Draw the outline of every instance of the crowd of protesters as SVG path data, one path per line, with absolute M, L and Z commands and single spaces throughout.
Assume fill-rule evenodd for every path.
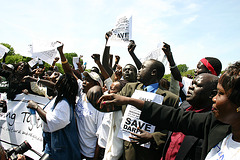
M 110 53 L 110 47 L 106 44 L 112 33 L 107 32 L 105 36 L 106 42 L 101 61 L 101 54 L 93 54 L 92 57 L 96 65 L 88 72 L 82 62 L 77 63 L 78 70 L 71 66 L 63 53 L 64 43 L 57 48 L 60 56 L 55 58 L 51 67 L 48 71 L 41 65 L 32 69 L 25 61 L 17 64 L 3 64 L 0 70 L 1 84 L 7 84 L 1 87 L 1 92 L 6 92 L 8 99 L 12 100 L 20 93 L 29 93 L 47 97 L 52 101 L 43 108 L 33 101 L 29 101 L 27 107 L 36 110 L 43 122 L 43 130 L 44 152 L 42 159 L 66 160 L 70 159 L 103 160 L 175 160 L 183 159 L 190 160 L 207 159 L 211 160 L 220 159 L 240 159 L 240 62 L 233 62 L 220 76 L 223 64 L 215 57 L 204 57 L 196 64 L 195 77 L 182 77 L 174 60 L 170 45 L 165 42 L 162 49 L 166 56 L 170 66 L 171 78 L 170 82 L 164 78 L 165 68 L 162 62 L 152 59 L 141 62 L 134 52 L 136 47 L 135 41 L 131 40 L 127 49 L 135 64 L 120 65 L 120 57 L 116 56 L 113 65 L 113 57 Z M 138 133 L 131 132 L 130 141 L 119 139 L 117 134 L 121 128 L 121 122 L 128 104 L 132 105 L 142 110 L 140 119 L 156 126 L 154 132 L 150 133 L 138 127 Z M 142 97 L 149 92 L 162 96 L 162 104 L 131 98 L 136 90 L 142 91 Z M 60 60 L 65 74 L 60 73 L 55 65 Z M 144 143 L 149 143 L 150 147 L 142 147 Z M 19 159 L 25 159 L 25 156 L 19 156 Z

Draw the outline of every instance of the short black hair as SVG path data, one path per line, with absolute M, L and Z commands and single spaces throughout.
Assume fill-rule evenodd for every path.
M 137 75 L 137 69 L 134 65 L 130 64 L 126 64 L 124 68 L 123 69 L 128 65 L 131 66 L 131 67 Z
M 158 61 L 154 59 L 150 59 L 153 63 L 151 69 L 153 69 L 151 70 L 156 69 L 157 73 L 156 76 L 157 74 L 157 79 L 159 79 L 159 80 L 164 76 L 165 72 L 165 68 L 162 62 Z

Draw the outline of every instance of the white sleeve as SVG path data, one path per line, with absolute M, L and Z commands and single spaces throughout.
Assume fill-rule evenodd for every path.
M 46 114 L 46 118 L 48 127 L 51 133 L 52 132 L 62 129 L 70 123 L 70 107 L 69 105 L 66 101 L 62 100 L 54 107 L 53 111 L 48 111 Z

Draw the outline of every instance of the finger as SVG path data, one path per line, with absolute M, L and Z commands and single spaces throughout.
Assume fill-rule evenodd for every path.
M 131 134 L 137 137 L 139 137 L 139 134 L 138 134 L 131 132 Z
M 141 138 L 129 136 L 130 139 L 132 140 L 139 141 L 140 139 Z
M 145 130 L 141 129 L 138 127 L 136 128 L 142 133 L 147 132 Z

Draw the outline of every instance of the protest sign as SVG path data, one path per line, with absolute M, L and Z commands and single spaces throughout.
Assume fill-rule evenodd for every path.
M 112 34 L 109 40 L 109 43 L 107 44 L 111 45 L 115 43 L 114 42 L 120 43 L 123 42 L 130 42 L 128 41 L 132 39 L 132 15 L 131 17 L 123 16 L 124 17 L 120 17 L 117 21 L 115 28 L 112 30 Z
M 166 66 L 168 62 L 166 55 L 161 51 L 162 49 L 162 47 L 161 42 L 160 42 L 157 47 L 157 48 L 153 50 L 148 54 L 147 55 L 146 57 L 142 58 L 140 58 L 140 61 L 143 62 L 150 59 L 154 59 L 159 61 L 163 63 L 164 66 Z
M 0 45 L 0 59 L 2 59 L 6 52 L 7 54 L 9 51 L 9 49 L 3 45 L 1 43 Z
M 79 69 L 78 68 L 77 62 L 78 64 L 79 62 L 79 57 L 73 57 L 73 65 L 75 70 Z
M 188 77 L 183 77 L 182 80 L 183 86 L 182 91 L 183 91 L 186 96 L 187 94 L 189 86 L 192 84 L 192 79 L 186 78 Z
M 58 54 L 57 47 L 58 47 L 62 44 L 57 42 L 53 41 L 55 42 L 43 41 L 36 41 L 38 42 L 34 42 L 32 46 L 32 57 L 35 58 L 37 57 L 49 64 L 51 65 L 53 63 L 55 56 L 56 58 L 57 52 Z
M 134 136 L 129 132 L 140 134 L 140 130 L 136 128 L 138 127 L 143 130 L 153 133 L 155 129 L 155 126 L 149 123 L 147 123 L 139 119 L 141 112 L 141 110 L 140 110 L 135 107 L 131 105 L 128 105 L 126 109 L 121 123 L 121 127 L 118 134 L 118 137 L 124 140 L 129 141 L 131 141 L 130 140 L 129 136 Z M 139 99 L 146 101 L 157 102 L 155 103 L 162 104 L 162 102 L 164 97 L 160 95 L 154 93 L 137 90 L 136 89 L 132 96 L 132 98 Z M 148 148 L 150 147 L 150 143 L 145 143 L 147 144 L 142 144 L 141 146 Z
M 28 142 L 34 150 L 43 155 L 42 151 L 43 147 L 42 128 L 42 121 L 40 117 L 36 113 L 36 124 L 32 124 L 31 117 L 29 109 L 26 107 L 28 102 L 28 100 L 32 100 L 38 103 L 40 107 L 42 107 L 49 102 L 49 99 L 44 97 L 39 96 L 30 94 L 28 95 L 22 94 L 20 94 L 16 96 L 16 97 L 13 101 L 7 100 L 7 106 L 8 110 L 7 113 L 0 113 L 0 129 L 1 145 L 6 149 L 11 148 L 16 146 L 13 145 L 19 145 L 25 141 L 26 139 Z M 35 153 L 30 150 L 23 154 L 25 154 L 30 157 L 34 159 L 38 159 L 41 157 Z M 5 97 L 7 96 L 2 93 L 0 94 L 4 95 L 0 97 Z M 14 144 L 10 145 L 6 143 Z
M 29 66 L 32 67 L 38 63 L 38 58 L 34 58 L 28 62 Z

